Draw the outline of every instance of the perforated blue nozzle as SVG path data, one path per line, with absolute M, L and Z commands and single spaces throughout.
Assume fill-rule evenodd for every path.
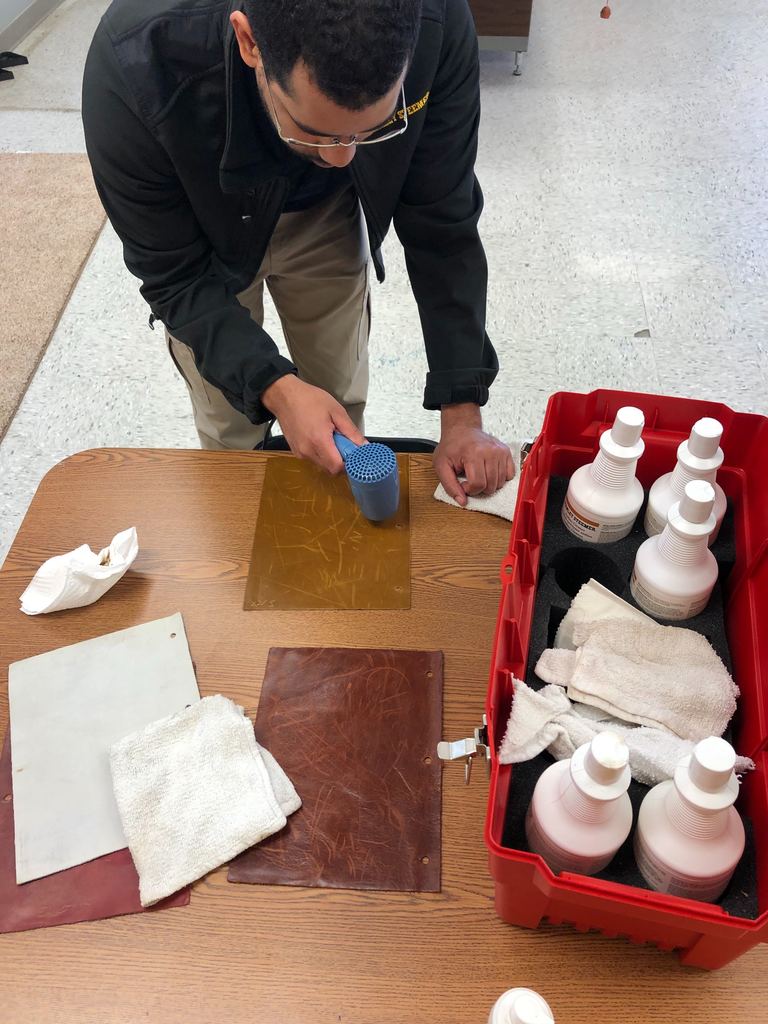
M 334 441 L 343 459 L 353 495 L 363 515 L 371 521 L 378 522 L 391 518 L 397 511 L 399 503 L 399 475 L 395 453 L 385 445 L 376 442 L 358 446 L 339 433 L 333 433 Z

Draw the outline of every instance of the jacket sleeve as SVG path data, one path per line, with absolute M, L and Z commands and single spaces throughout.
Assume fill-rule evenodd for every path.
M 497 356 L 485 331 L 487 281 L 487 263 L 477 227 L 484 199 L 474 173 L 480 112 L 479 67 L 475 28 L 466 0 L 447 0 L 441 57 L 427 106 L 427 114 L 394 217 L 395 229 L 404 249 L 409 278 L 418 306 L 429 364 L 423 406 L 438 410 L 442 405 L 469 402 L 485 405 L 498 370 Z
M 96 187 L 110 221 L 123 243 L 124 259 L 129 271 L 142 281 L 141 292 L 155 316 L 163 322 L 170 333 L 190 347 L 201 376 L 221 390 L 231 404 L 256 424 L 273 418 L 260 401 L 261 394 L 273 382 L 296 368 L 280 355 L 274 342 L 239 303 L 233 288 L 214 267 L 212 246 L 203 234 L 168 155 L 142 119 L 114 55 L 107 29 L 102 21 L 93 40 L 85 67 L 82 108 L 87 150 Z

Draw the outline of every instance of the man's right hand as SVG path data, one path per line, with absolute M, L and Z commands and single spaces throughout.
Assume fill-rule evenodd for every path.
M 335 430 L 359 445 L 365 444 L 365 439 L 353 422 L 342 405 L 325 391 L 302 381 L 292 373 L 278 379 L 262 393 L 262 402 L 277 418 L 292 452 L 299 457 L 308 459 L 334 475 L 342 471 L 343 461 L 334 443 L 332 436 Z

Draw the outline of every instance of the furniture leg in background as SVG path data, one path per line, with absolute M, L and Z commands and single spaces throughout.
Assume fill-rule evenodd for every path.
M 514 75 L 518 76 L 522 73 L 521 64 L 522 54 L 527 51 L 533 0 L 470 0 L 470 6 L 474 17 L 480 49 L 510 51 L 515 53 Z

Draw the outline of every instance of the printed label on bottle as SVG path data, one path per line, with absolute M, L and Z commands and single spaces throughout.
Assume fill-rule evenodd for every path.
M 636 862 L 641 873 L 653 890 L 669 895 L 711 902 L 718 898 L 730 880 L 733 871 L 728 871 L 717 876 L 699 879 L 678 875 L 656 857 L 638 833 L 635 845 Z
M 611 857 L 589 858 L 570 855 L 556 844 L 541 830 L 530 807 L 526 819 L 526 833 L 529 847 L 531 852 L 541 855 L 552 870 L 557 873 L 564 871 L 592 875 L 603 869 L 610 861 Z
M 649 504 L 647 508 L 644 523 L 645 532 L 650 536 L 660 534 L 666 526 L 667 521 L 666 517 L 662 518 Z
M 567 529 L 576 536 L 584 540 L 596 543 L 620 541 L 631 532 L 635 517 L 628 522 L 610 523 L 601 523 L 587 518 L 576 511 L 566 496 L 562 509 L 562 520 Z
M 660 597 L 651 593 L 640 581 L 637 576 L 636 570 L 633 570 L 630 585 L 631 594 L 635 600 L 645 611 L 658 618 L 669 620 L 680 620 L 693 617 L 701 612 L 707 606 L 709 599 L 707 595 L 691 601 L 683 599 L 676 601 Z

